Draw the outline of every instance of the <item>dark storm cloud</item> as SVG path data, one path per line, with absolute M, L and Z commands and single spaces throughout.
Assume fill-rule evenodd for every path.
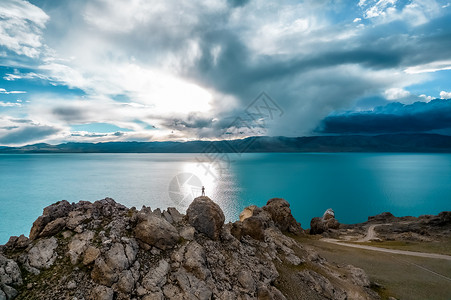
M 339 115 L 332 115 L 325 118 L 322 122 L 321 126 L 318 131 L 324 133 L 348 134 L 355 133 L 369 134 L 393 132 L 423 132 L 451 128 L 451 100 L 436 99 L 429 102 L 430 103 L 417 102 L 410 105 L 406 105 L 399 103 L 392 103 L 385 106 L 375 108 L 373 111 L 353 112 L 344 113 Z
M 69 122 L 83 120 L 87 114 L 86 110 L 81 107 L 56 107 L 52 109 L 52 114 L 59 118 L 59 119 L 64 120 Z
M 0 135 L 0 144 L 6 145 L 13 144 L 23 144 L 44 139 L 55 134 L 59 132 L 60 130 L 54 127 L 48 126 L 23 126 L 16 130 L 8 131 L 6 134 Z
M 236 7 L 243 6 L 247 4 L 250 0 L 227 0 L 227 1 L 231 6 Z

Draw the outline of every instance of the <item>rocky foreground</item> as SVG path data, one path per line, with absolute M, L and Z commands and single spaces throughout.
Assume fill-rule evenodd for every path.
M 43 214 L 34 222 L 29 236 L 11 237 L 7 244 L 0 248 L 0 299 L 227 299 L 379 299 L 378 295 L 370 289 L 370 282 L 363 270 L 350 266 L 339 266 L 329 263 L 312 250 L 304 247 L 291 237 L 304 234 L 300 225 L 293 217 L 287 201 L 278 198 L 270 199 L 265 207 L 250 206 L 241 213 L 239 222 L 224 224 L 224 216 L 220 207 L 207 197 L 198 197 L 190 205 L 185 216 L 172 207 L 162 212 L 145 206 L 140 210 L 126 207 L 109 198 L 92 203 L 84 201 L 70 204 L 66 201 L 61 201 L 45 208 Z

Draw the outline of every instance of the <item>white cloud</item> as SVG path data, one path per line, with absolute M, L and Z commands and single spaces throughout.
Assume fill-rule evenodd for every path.
M 22 94 L 27 92 L 24 91 L 7 91 L 6 89 L 2 88 L 0 88 L 0 94 Z
M 38 74 L 34 72 L 24 73 L 20 73 L 17 69 L 13 71 L 15 72 L 13 73 L 6 73 L 3 79 L 7 81 L 13 81 L 23 79 L 36 79 L 49 80 L 51 79 L 47 76 L 42 74 Z
M 418 65 L 405 69 L 404 72 L 411 74 L 428 73 L 445 70 L 451 70 L 451 60 L 446 60 L 442 61 L 435 61 L 430 63 L 419 65 Z
M 26 1 L 20 0 L 2 0 L 0 3 L 0 45 L 5 47 L 14 52 L 20 55 L 24 55 L 30 57 L 38 57 L 42 46 L 41 37 L 42 31 L 49 17 L 47 15 L 44 11 Z
M 359 22 L 363 19 L 359 18 L 356 18 L 352 21 L 355 23 Z
M 390 88 L 384 92 L 384 94 L 387 100 L 396 100 L 407 97 L 411 95 L 411 93 L 401 88 Z
M 23 105 L 20 103 L 10 102 L 6 102 L 0 101 L 0 107 L 19 107 Z
M 441 91 L 440 94 L 441 99 L 451 99 L 451 92 Z
M 422 94 L 418 96 L 424 100 L 422 101 L 428 102 L 434 99 L 434 97 L 425 95 L 426 94 Z
M 399 0 L 372 0 L 370 1 L 360 1 L 359 6 L 364 9 L 363 16 L 366 19 L 374 19 L 375 22 L 386 23 L 392 22 L 397 20 L 401 20 L 413 26 L 418 26 L 427 23 L 433 18 L 441 14 L 441 7 L 436 0 L 413 0 L 405 4 L 397 2 Z

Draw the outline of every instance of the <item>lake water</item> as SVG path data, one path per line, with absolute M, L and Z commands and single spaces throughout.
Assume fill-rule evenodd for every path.
M 334 154 L 277 153 L 259 154 L 246 153 L 241 155 L 229 154 L 224 156 L 193 154 L 34 154 L 0 155 L 0 244 L 6 243 L 10 235 L 28 234 L 34 220 L 41 214 L 44 207 L 62 199 L 74 202 L 81 200 L 93 201 L 109 197 L 129 207 L 146 205 L 152 208 L 174 206 L 184 212 L 194 196 L 201 195 L 200 186 L 204 184 L 207 194 L 222 207 L 228 221 L 236 221 L 241 210 L 252 203 L 262 207 L 271 197 L 282 197 L 289 201 L 294 215 L 304 228 L 308 228 L 311 217 L 320 216 L 328 208 L 333 208 L 339 221 L 343 223 L 364 222 L 368 216 L 388 211 L 398 216 L 407 215 L 436 214 L 444 210 L 451 210 L 451 154 L 380 154 L 356 153 Z

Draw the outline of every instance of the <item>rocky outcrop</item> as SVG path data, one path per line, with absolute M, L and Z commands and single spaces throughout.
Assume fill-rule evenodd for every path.
M 335 214 L 333 210 L 329 208 L 325 212 L 321 218 L 320 217 L 316 217 L 311 220 L 310 225 L 310 234 L 321 234 L 328 231 L 337 229 L 340 227 L 340 223 L 335 219 Z
M 273 198 L 268 200 L 267 204 L 263 208 L 263 210 L 268 211 L 270 215 L 276 226 L 283 232 L 288 232 L 298 234 L 301 232 L 301 224 L 297 222 L 291 213 L 290 205 L 285 199 L 279 198 Z
M 364 272 L 356 268 L 339 268 L 327 262 L 311 249 L 307 249 L 283 232 L 302 234 L 302 230 L 291 214 L 288 202 L 282 199 L 272 199 L 262 208 L 254 206 L 247 208 L 240 221 L 224 224 L 224 215 L 220 207 L 207 197 L 195 198 L 184 216 L 174 208 L 152 210 L 148 207 L 129 209 L 109 198 L 92 203 L 84 201 L 72 204 L 62 201 L 44 209 L 44 214 L 34 223 L 29 240 L 25 237 L 13 237 L 3 248 L 0 257 L 0 299 L 11 299 L 15 297 L 29 299 L 253 299 L 294 299 L 306 295 L 314 295 L 314 299 L 338 299 L 358 296 L 362 299 L 378 299 L 368 288 L 368 281 Z M 293 272 L 294 286 L 299 289 L 295 297 L 288 296 L 280 282 L 286 272 Z
M 368 217 L 368 222 L 375 222 L 386 223 L 394 221 L 396 218 L 394 215 L 389 212 L 383 212 L 383 213 L 373 216 Z

